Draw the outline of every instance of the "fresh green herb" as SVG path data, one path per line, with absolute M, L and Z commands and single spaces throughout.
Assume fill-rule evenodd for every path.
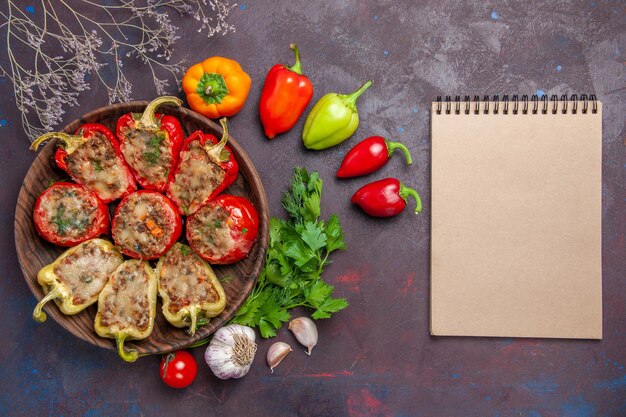
M 245 227 L 241 229 L 241 233 L 245 235 L 248 231 L 248 228 L 245 228 Z
M 54 217 L 49 221 L 57 226 L 57 233 L 62 236 L 66 234 L 71 229 L 76 229 L 82 231 L 85 229 L 89 222 L 89 218 L 85 217 L 78 217 L 75 212 L 74 215 L 65 216 L 66 212 L 64 205 L 60 205 Z
M 235 314 L 232 322 L 259 328 L 263 338 L 275 337 L 277 329 L 290 319 L 290 309 L 300 306 L 313 310 L 312 317 L 316 319 L 327 318 L 332 314 L 348 306 L 348 302 L 342 298 L 332 298 L 333 287 L 322 280 L 321 276 L 324 267 L 329 263 L 328 256 L 333 251 L 346 248 L 338 217 L 333 214 L 326 222 L 319 220 L 322 186 L 322 182 L 317 172 L 308 173 L 305 168 L 295 168 L 290 188 L 283 196 L 282 204 L 290 216 L 288 220 L 274 218 L 270 219 L 270 241 L 265 266 L 250 296 Z
M 157 133 L 149 139 L 146 143 L 147 150 L 141 155 L 149 164 L 156 165 L 161 155 L 160 147 L 165 138 L 163 135 Z
M 215 220 L 213 223 L 213 228 L 218 228 L 222 227 L 222 221 L 218 220 Z
M 156 165 L 158 162 L 160 155 L 160 151 L 151 151 L 149 152 L 144 152 L 142 155 L 143 159 L 147 161 L 148 163 L 152 165 Z
M 102 166 L 101 161 L 97 160 L 93 160 L 95 161 L 92 161 L 92 166 L 93 164 L 94 171 L 99 172 L 103 171 L 103 167 Z
M 190 248 L 188 246 L 182 245 L 180 247 L 181 252 L 183 256 L 186 256 L 190 254 Z

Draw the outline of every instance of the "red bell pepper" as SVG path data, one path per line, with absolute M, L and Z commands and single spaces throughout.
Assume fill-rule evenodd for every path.
M 405 209 L 407 202 L 409 196 L 413 196 L 416 201 L 416 205 L 415 214 L 420 213 L 422 206 L 421 198 L 416 191 L 404 185 L 398 180 L 394 178 L 386 178 L 368 184 L 356 191 L 351 200 L 354 203 L 360 206 L 366 214 L 376 217 L 391 217 L 400 213 Z
M 138 189 L 131 171 L 122 156 L 119 144 L 113 133 L 103 125 L 95 123 L 89 123 L 81 126 L 73 135 L 57 132 L 51 132 L 43 135 L 33 142 L 30 149 L 35 150 L 45 141 L 52 138 L 57 138 L 61 143 L 55 154 L 55 161 L 59 168 L 68 173 L 72 179 L 94 193 L 105 203 L 124 197 Z
M 383 167 L 390 159 L 396 149 L 400 149 L 405 154 L 407 166 L 412 164 L 412 158 L 407 147 L 401 143 L 389 141 L 383 137 L 377 136 L 372 136 L 362 141 L 353 147 L 346 155 L 340 167 L 337 172 L 337 177 L 342 178 L 347 178 L 365 175 L 372 173 Z
M 259 219 L 257 212 L 251 202 L 245 197 L 222 194 L 202 207 L 193 215 L 188 218 L 186 226 L 186 237 L 192 249 L 202 258 L 212 264 L 228 264 L 236 262 L 246 257 L 257 239 Z
M 129 113 L 122 116 L 118 119 L 116 132 L 124 158 L 130 167 L 138 183 L 142 188 L 164 192 L 170 176 L 178 162 L 180 151 L 184 142 L 184 133 L 178 119 L 173 116 L 154 113 L 157 107 L 166 103 L 180 106 L 183 102 L 176 97 L 164 96 L 156 99 L 149 103 L 143 113 Z
M 295 44 L 291 44 L 290 49 L 294 50 L 296 62 L 293 66 L 287 67 L 281 64 L 277 64 L 271 68 L 266 77 L 260 100 L 260 117 L 266 136 L 270 139 L 281 133 L 288 131 L 294 126 L 313 96 L 313 87 L 311 81 L 302 72 L 299 50 Z
M 109 214 L 107 206 L 94 194 L 79 184 L 67 182 L 56 182 L 39 195 L 35 203 L 33 217 L 36 230 L 41 237 L 54 244 L 67 247 L 75 246 L 85 241 L 109 232 Z
M 117 207 L 113 216 L 111 232 L 113 240 L 123 254 L 135 258 L 146 260 L 157 259 L 168 251 L 180 237 L 182 233 L 182 219 L 172 201 L 165 196 L 157 192 L 148 190 L 139 190 L 123 199 Z
M 239 167 L 231 148 L 226 145 L 229 138 L 228 127 L 226 118 L 220 119 L 223 130 L 222 138 L 218 140 L 215 136 L 198 131 L 194 132 L 187 138 L 180 155 L 180 160 L 171 177 L 166 189 L 167 194 L 177 207 L 181 214 L 189 215 L 194 213 L 203 205 L 211 200 L 235 181 L 238 175 Z

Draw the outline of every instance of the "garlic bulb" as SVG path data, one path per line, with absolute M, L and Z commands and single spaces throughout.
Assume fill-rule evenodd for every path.
M 292 350 L 289 344 L 282 342 L 277 342 L 272 344 L 268 350 L 266 355 L 266 359 L 272 374 L 274 368 L 279 365 L 279 364 Z
M 215 375 L 220 379 L 241 378 L 247 374 L 253 361 L 257 348 L 255 341 L 255 334 L 252 328 L 236 324 L 232 324 L 219 329 L 215 333 L 205 352 L 205 360 Z
M 310 355 L 313 348 L 317 343 L 318 339 L 318 334 L 316 326 L 312 320 L 307 317 L 300 317 L 290 321 L 288 329 L 291 330 L 296 338 L 300 343 L 308 348 L 307 354 Z

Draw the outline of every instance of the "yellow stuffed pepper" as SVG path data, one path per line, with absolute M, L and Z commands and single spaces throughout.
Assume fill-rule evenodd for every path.
M 154 271 L 146 261 L 133 259 L 126 261 L 117 268 L 100 294 L 98 301 L 98 311 L 95 318 L 94 329 L 99 336 L 115 339 L 119 356 L 125 361 L 133 362 L 140 356 L 136 350 L 124 350 L 124 340 L 139 340 L 147 338 L 152 332 L 156 313 L 157 279 Z
M 111 274 L 124 261 L 121 254 L 112 243 L 102 239 L 96 238 L 84 242 L 65 251 L 52 263 L 45 266 L 38 272 L 37 281 L 42 287 L 45 295 L 33 310 L 33 318 L 39 322 L 45 321 L 47 317 L 46 313 L 42 311 L 42 307 L 49 301 L 54 300 L 63 314 L 70 315 L 77 314 L 97 301 L 100 292 L 108 281 Z
M 192 336 L 198 327 L 208 323 L 210 318 L 218 316 L 224 309 L 226 304 L 226 295 L 220 283 L 210 265 L 193 252 L 189 246 L 177 242 L 159 261 L 156 268 L 156 272 L 158 279 L 158 291 L 163 301 L 162 312 L 168 322 L 177 327 L 189 327 L 189 332 Z

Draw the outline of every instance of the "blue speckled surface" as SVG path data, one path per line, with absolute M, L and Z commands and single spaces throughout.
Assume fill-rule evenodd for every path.
M 23 416 L 210 415 L 283 416 L 553 416 L 578 417 L 626 415 L 626 254 L 624 244 L 626 154 L 624 130 L 626 19 L 624 1 L 503 2 L 409 1 L 316 2 L 295 0 L 274 5 L 256 1 L 238 3 L 231 16 L 237 32 L 208 41 L 178 16 L 171 17 L 183 30 L 176 54 L 192 62 L 211 55 L 225 55 L 238 60 L 253 78 L 253 87 L 245 109 L 231 121 L 233 134 L 251 155 L 266 187 L 273 215 L 280 215 L 279 197 L 295 164 L 319 170 L 325 181 L 324 214 L 338 213 L 345 227 L 349 251 L 337 255 L 325 274 L 340 295 L 348 298 L 352 306 L 332 319 L 319 322 L 320 342 L 309 359 L 298 346 L 271 375 L 263 361 L 269 341 L 262 341 L 251 374 L 239 381 L 218 381 L 202 363 L 203 348 L 193 350 L 201 369 L 193 386 L 180 392 L 166 388 L 158 378 L 158 357 L 147 357 L 127 366 L 112 353 L 76 339 L 52 321 L 39 325 L 30 318 L 35 301 L 22 278 L 13 241 L 14 207 L 21 182 L 34 157 L 21 130 L 10 83 L 0 78 L 0 132 L 3 147 L 0 158 L 3 185 L 0 189 L 0 257 L 1 359 L 0 415 Z M 460 338 L 431 338 L 428 333 L 429 257 L 429 102 L 441 94 L 507 94 L 536 94 L 595 93 L 604 104 L 603 145 L 603 224 L 604 340 L 587 341 Z M 295 40 L 301 48 L 304 68 L 316 87 L 315 100 L 328 91 L 349 92 L 371 77 L 376 84 L 358 101 L 362 124 L 352 141 L 324 152 L 305 152 L 299 141 L 302 119 L 293 131 L 271 142 L 264 140 L 257 116 L 257 103 L 265 73 L 275 62 L 292 62 L 288 44 Z M 369 219 L 349 204 L 349 196 L 369 178 L 337 182 L 333 176 L 345 152 L 360 139 L 376 134 L 403 141 L 410 146 L 415 162 L 409 169 L 396 157 L 379 175 L 398 177 L 421 192 L 427 209 L 418 217 L 408 212 L 390 220 Z M 81 108 L 72 108 L 65 121 L 106 103 L 106 91 L 100 87 L 83 97 Z M 135 77 L 135 98 L 153 98 L 154 90 L 142 90 L 141 63 L 126 62 Z M 25 11 L 37 15 L 39 3 L 24 1 Z M 284 328 L 278 338 L 299 346 Z M 0 63 L 6 64 L 5 51 L 0 51 Z

